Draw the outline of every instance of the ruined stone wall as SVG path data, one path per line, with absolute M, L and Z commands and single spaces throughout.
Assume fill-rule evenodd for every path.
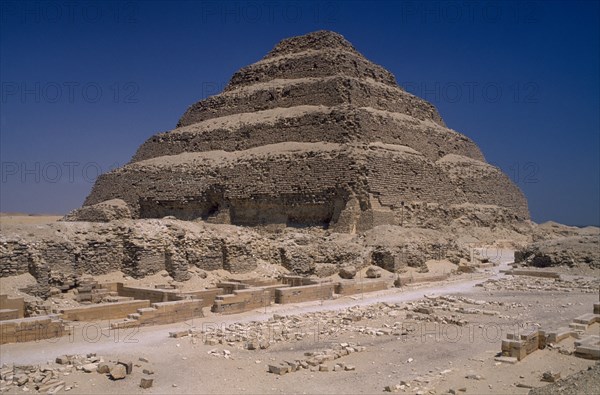
M 529 212 L 526 198 L 520 190 L 510 179 L 510 178 L 499 169 L 486 163 L 477 161 L 467 158 L 449 154 L 435 163 L 439 166 L 449 175 L 452 184 L 458 188 L 462 193 L 463 202 L 477 204 L 494 205 L 509 209 L 514 212 L 515 218 L 520 221 L 529 219 Z
M 10 320 L 0 321 L 0 344 L 23 342 L 36 341 L 47 339 L 53 339 L 61 337 L 69 333 L 69 329 L 64 326 L 61 320 L 54 316 L 41 316 L 39 317 L 33 317 Z
M 152 303 L 156 303 L 170 301 L 178 300 L 177 296 L 179 292 L 171 290 L 156 289 L 150 288 L 126 286 L 122 283 L 116 283 L 116 291 L 119 296 L 135 298 L 134 299 L 138 300 L 147 300 Z
M 401 201 L 407 202 L 414 201 L 436 202 L 446 204 L 452 204 L 457 202 L 454 189 L 447 176 L 431 162 L 420 156 L 402 152 L 395 152 L 390 150 L 370 155 L 366 166 L 368 174 L 370 191 L 376 196 L 381 204 L 396 209 L 402 207 Z
M 332 299 L 336 284 L 334 283 L 318 283 L 320 284 L 297 286 L 298 287 L 281 288 L 277 288 L 275 294 L 275 302 L 279 304 L 296 303 L 310 301 Z
M 119 195 L 128 202 L 136 216 L 159 218 L 170 215 L 186 220 L 201 218 L 206 220 L 223 205 L 229 210 L 231 223 L 238 224 L 281 222 L 294 222 L 295 218 L 302 222 L 311 217 L 310 222 L 321 224 L 329 222 L 335 213 L 336 201 L 343 201 L 346 192 L 359 176 L 353 172 L 354 160 L 342 151 L 308 151 L 289 154 L 271 155 L 267 158 L 261 157 L 236 159 L 228 163 L 196 162 L 192 165 L 176 164 L 169 166 L 153 165 L 146 161 L 104 175 L 99 178 L 85 204 L 90 205 Z M 137 188 L 130 188 L 133 183 Z
M 280 79 L 293 79 L 311 77 L 326 77 L 331 75 L 340 74 L 357 78 L 369 78 L 375 81 L 392 86 L 397 86 L 394 76 L 382 67 L 371 62 L 355 53 L 345 50 L 333 50 L 329 49 L 321 50 L 310 49 L 302 53 L 289 56 L 268 57 L 256 63 L 243 68 L 234 74 L 225 90 L 226 91 L 239 87 Z M 315 64 L 320 65 L 315 68 Z
M 150 307 L 150 302 L 147 300 L 137 300 L 133 301 L 123 301 L 119 302 L 95 304 L 91 305 L 71 308 L 66 308 L 60 309 L 61 317 L 63 319 L 71 321 L 91 321 L 106 320 L 124 318 L 129 314 L 135 313 L 140 308 Z
M 400 276 L 394 281 L 397 286 L 404 286 L 409 284 L 425 282 L 434 282 L 446 280 L 450 277 L 450 273 L 446 274 L 437 275 L 427 274 L 412 276 L 408 275 Z
M 277 108 L 288 108 L 306 104 L 327 106 L 331 107 L 342 104 L 351 103 L 356 107 L 367 107 L 409 115 L 420 120 L 429 120 L 441 126 L 446 126 L 433 105 L 396 87 L 390 86 L 372 81 L 343 76 L 334 76 L 322 78 L 307 78 L 295 80 L 280 80 L 264 84 L 256 84 L 249 87 L 242 87 L 213 96 L 192 105 L 179 120 L 177 127 L 185 126 L 211 119 L 234 114 L 253 112 Z
M 259 235 L 251 231 L 244 235 L 231 234 L 225 235 L 215 229 L 192 225 L 190 229 L 180 227 L 181 223 L 177 221 L 144 222 L 129 221 L 105 223 L 63 222 L 50 225 L 44 232 L 53 231 L 44 236 L 26 231 L 21 234 L 2 234 L 0 244 L 5 247 L 0 254 L 0 276 L 5 277 L 30 272 L 44 290 L 33 292 L 42 296 L 52 286 L 59 287 L 63 284 L 70 283 L 83 274 L 102 274 L 119 270 L 137 279 L 166 269 L 174 279 L 185 280 L 191 265 L 206 270 L 225 269 L 241 273 L 256 269 L 257 259 L 272 260 L 277 258 L 276 250 L 259 241 Z M 179 254 L 176 265 L 172 260 L 173 250 Z M 19 270 L 14 269 L 14 262 L 19 263 Z
M 422 153 L 431 160 L 436 160 L 450 153 L 464 156 L 479 160 L 484 160 L 479 148 L 465 136 L 431 122 L 424 122 L 410 116 L 369 109 L 356 109 L 352 107 L 342 106 L 331 108 L 312 106 L 301 106 L 302 112 L 297 116 L 292 110 L 290 116 L 276 114 L 274 110 L 266 110 L 258 120 L 251 114 L 242 114 L 236 115 L 235 121 L 226 122 L 228 117 L 224 117 L 223 122 L 205 121 L 153 136 L 140 146 L 131 162 L 135 162 L 165 155 L 174 155 L 186 152 L 199 152 L 216 150 L 233 151 L 245 150 L 250 148 L 289 141 L 300 142 L 321 142 L 346 143 L 354 141 L 361 141 L 365 143 L 376 142 L 408 146 Z
M 29 272 L 29 265 L 32 259 L 28 250 L 28 244 L 17 241 L 4 241 L 0 243 L 0 256 L 1 260 L 0 271 L 0 277 L 6 277 L 23 274 Z
M 337 268 L 341 263 L 349 263 L 354 264 L 360 267 L 367 264 L 363 262 L 363 249 L 355 244 L 330 242 L 326 240 L 321 240 L 315 239 L 305 244 L 301 244 L 296 242 L 290 242 L 283 244 L 279 247 L 279 260 L 282 265 L 293 273 L 300 275 L 314 274 L 317 269 L 326 265 L 332 265 Z M 283 278 L 283 283 L 295 286 L 300 284 L 293 281 L 300 281 L 302 285 L 310 284 L 309 280 L 299 277 Z
M 125 328 L 152 325 L 160 325 L 190 320 L 196 318 L 203 317 L 203 300 L 192 299 L 186 300 L 166 302 L 154 303 L 150 307 L 137 309 L 137 313 L 131 315 L 132 318 L 111 323 L 111 329 Z
M 520 190 L 499 170 L 485 163 L 474 161 L 462 162 L 458 171 L 455 166 L 428 162 L 416 156 L 387 154 L 388 155 L 370 155 L 369 160 L 369 188 L 382 205 L 396 209 L 395 216 L 402 215 L 402 202 L 406 205 L 417 202 L 440 204 L 446 206 L 446 214 L 438 212 L 436 217 L 440 219 L 460 217 L 454 213 L 461 210 L 461 204 L 486 205 L 506 209 L 514 215 L 513 219 L 526 220 L 529 216 L 527 202 Z M 410 219 L 411 210 L 405 210 L 406 220 Z M 447 210 L 452 205 L 454 212 Z
M 20 297 L 16 298 L 10 298 L 6 295 L 0 295 L 0 310 L 10 310 L 12 318 L 23 318 L 25 313 L 24 298 Z M 3 320 L 8 318 L 0 318 Z
M 126 236 L 121 234 L 117 230 L 117 234 L 113 236 L 95 237 L 96 235 L 92 233 L 82 241 L 74 244 L 78 247 L 76 255 L 76 266 L 78 272 L 84 271 L 90 274 L 97 275 L 106 274 L 120 269 L 127 253 L 124 243 Z
M 203 300 L 203 307 L 211 306 L 216 296 L 221 294 L 225 291 L 221 288 L 213 288 L 187 292 L 182 292 L 178 290 L 146 288 L 142 287 L 127 286 L 122 283 L 108 283 L 106 284 L 102 284 L 103 287 L 118 293 L 119 296 L 133 298 L 136 300 L 147 300 L 151 303 L 156 303 L 189 299 L 189 298 Z
M 187 238 L 185 245 L 186 258 L 189 264 L 207 270 L 214 270 L 224 268 L 223 259 L 224 261 L 223 250 L 226 247 L 221 239 L 210 239 L 212 238 L 195 239 Z
M 225 295 L 220 295 L 216 297 L 215 302 L 211 310 L 214 312 L 224 314 L 231 314 L 238 313 L 270 305 L 272 302 L 272 293 L 261 288 L 250 288 L 246 289 L 235 290 L 233 294 Z
M 221 295 L 223 291 L 221 288 L 209 288 L 209 289 L 197 291 L 186 292 L 185 295 L 188 295 L 195 299 L 198 299 L 202 301 L 202 307 L 211 307 L 214 303 L 216 296 Z
M 336 283 L 335 289 L 335 293 L 341 295 L 351 295 L 360 293 L 371 292 L 388 289 L 390 284 L 388 280 L 380 279 L 368 280 L 364 280 L 354 279 L 352 280 L 342 280 Z
M 341 220 L 348 222 L 343 228 L 355 227 L 359 231 L 383 224 L 402 224 L 404 214 L 407 221 L 411 221 L 411 209 L 404 212 L 402 206 L 424 203 L 442 206 L 441 210 L 420 210 L 420 221 L 429 221 L 425 214 L 436 215 L 442 224 L 460 216 L 461 205 L 466 204 L 494 206 L 512 213 L 512 219 L 527 219 L 528 215 L 526 201 L 517 187 L 499 170 L 483 162 L 452 154 L 434 162 L 414 150 L 403 146 L 374 143 L 365 147 L 349 145 L 325 144 L 320 151 L 308 143 L 296 143 L 297 150 L 277 152 L 283 145 L 272 145 L 272 152 L 264 153 L 264 147 L 248 150 L 242 155 L 220 153 L 222 160 L 214 161 L 211 153 L 186 153 L 170 158 L 170 162 L 150 160 L 139 162 L 102 176 L 85 204 L 89 204 L 120 196 L 131 206 L 131 212 L 140 217 L 159 218 L 170 215 L 183 220 L 217 220 L 240 225 L 280 224 L 284 226 L 307 225 L 327 227 Z M 348 204 L 354 197 L 359 198 L 355 208 L 347 208 Z M 355 210 L 354 214 L 343 213 L 345 209 Z M 499 187 L 504 193 L 497 193 Z
M 108 239 L 104 239 L 101 235 L 93 233 L 90 239 L 86 239 L 86 237 L 60 241 L 54 240 L 45 240 L 35 244 L 21 241 L 6 241 L 0 244 L 0 277 L 6 277 L 30 272 L 36 278 L 48 277 L 46 282 L 50 285 L 62 282 L 84 271 L 90 274 L 102 274 L 117 270 L 121 267 L 123 248 L 121 240 L 118 234 Z

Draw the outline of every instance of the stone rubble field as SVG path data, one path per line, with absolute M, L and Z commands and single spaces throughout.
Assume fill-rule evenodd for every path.
M 38 363 L 8 363 L 4 349 L 0 387 L 2 392 L 21 393 L 30 391 L 42 393 L 104 393 L 114 391 L 133 393 L 257 393 L 325 393 L 336 392 L 368 393 L 389 392 L 430 394 L 453 393 L 527 393 L 531 388 L 543 386 L 552 378 L 559 381 L 575 372 L 594 366 L 594 361 L 573 356 L 572 341 L 549 345 L 519 362 L 500 357 L 500 343 L 505 334 L 517 330 L 563 325 L 579 314 L 588 312 L 598 297 L 589 290 L 600 285 L 598 278 L 580 278 L 569 282 L 570 292 L 552 286 L 556 280 L 521 276 L 508 276 L 500 280 L 483 280 L 465 293 L 443 294 L 443 287 L 430 285 L 423 290 L 425 297 L 395 303 L 379 302 L 373 296 L 373 303 L 335 310 L 340 300 L 326 302 L 327 310 L 298 313 L 260 311 L 241 313 L 240 317 L 219 323 L 220 316 L 211 316 L 192 322 L 193 326 L 177 324 L 139 329 L 139 344 L 122 344 L 98 355 L 90 351 L 79 355 L 57 355 L 46 361 L 38 343 L 11 345 L 18 354 Z M 91 344 L 74 339 L 76 349 L 93 349 Z M 598 322 L 588 330 L 598 333 Z M 527 284 L 537 284 L 539 288 L 526 288 Z M 518 283 L 517 287 L 508 286 L 512 282 Z

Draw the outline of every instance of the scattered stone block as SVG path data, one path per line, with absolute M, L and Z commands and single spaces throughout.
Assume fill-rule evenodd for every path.
M 423 314 L 425 314 L 429 315 L 434 313 L 434 312 L 433 308 L 429 307 L 419 307 L 415 309 L 415 312 Z
M 495 357 L 495 361 L 506 363 L 515 364 L 518 362 L 518 359 L 514 357 L 511 357 L 501 356 L 499 357 Z
M 290 371 L 293 372 L 295 372 L 299 367 L 299 363 L 298 363 L 295 361 L 285 361 L 286 364 L 290 367 Z
M 581 346 L 576 348 L 575 354 L 582 357 L 587 359 L 600 360 L 600 347 L 598 346 Z
M 465 378 L 480 381 L 486 379 L 483 376 L 475 374 L 469 374 L 465 376 Z
M 63 388 L 65 384 L 65 382 L 64 381 L 54 380 L 49 380 L 48 382 L 38 388 L 38 392 L 41 393 L 56 393 L 52 391 L 55 391 L 58 387 Z
M 569 324 L 569 328 L 570 328 L 576 331 L 584 331 L 586 330 L 588 325 L 586 324 L 572 322 L 572 323 Z
M 380 278 L 382 275 L 381 269 L 380 268 L 375 266 L 372 266 L 368 268 L 365 274 L 367 278 Z
M 546 343 L 557 343 L 573 335 L 574 335 L 574 331 L 570 328 L 560 328 L 556 330 L 548 332 L 546 336 Z
M 548 372 L 544 372 L 542 377 L 542 381 L 549 382 L 554 382 L 560 379 L 561 375 L 560 376 L 560 372 L 556 372 L 546 371 Z
M 106 374 L 110 373 L 110 366 L 106 363 L 99 363 L 97 367 L 97 372 L 102 374 Z
M 70 363 L 70 359 L 65 355 L 64 355 L 57 357 L 55 361 L 58 364 L 65 365 Z
M 91 373 L 97 371 L 98 367 L 98 364 L 93 363 L 89 363 L 82 366 L 82 370 L 86 373 Z
M 260 342 L 260 349 L 268 349 L 270 346 L 270 342 L 268 340 L 264 340 Z
M 184 337 L 189 335 L 189 331 L 185 330 L 187 331 L 183 331 L 169 332 L 169 337 L 174 338 L 179 338 Z
M 21 386 L 25 384 L 29 381 L 29 377 L 25 374 L 18 374 L 13 377 L 13 382 L 17 384 L 19 386 Z
M 121 364 L 116 364 L 111 368 L 110 373 L 110 377 L 114 380 L 118 380 L 123 379 L 126 377 L 127 373 L 126 366 Z
M 126 374 L 131 374 L 133 370 L 133 363 L 130 361 L 118 361 L 117 365 L 123 365 L 126 369 Z
M 341 268 L 339 272 L 340 277 L 344 279 L 352 279 L 356 276 L 357 272 L 356 268 L 353 266 L 348 266 Z
M 256 341 L 249 341 L 245 343 L 245 348 L 249 350 L 255 350 L 259 348 L 259 343 Z
M 65 386 L 64 384 L 60 384 L 47 392 L 47 394 L 52 395 L 57 393 L 61 391 Z
M 521 383 L 517 383 L 515 386 L 519 388 L 526 388 L 530 389 L 534 388 L 533 386 L 526 384 Z
M 269 372 L 279 375 L 283 375 L 287 373 L 290 369 L 289 370 L 289 366 L 277 365 L 269 365 Z
M 140 384 L 139 386 L 144 389 L 145 389 L 149 388 L 153 386 L 153 379 L 149 378 L 141 378 Z

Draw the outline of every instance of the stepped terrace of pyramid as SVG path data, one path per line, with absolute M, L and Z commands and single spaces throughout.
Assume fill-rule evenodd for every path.
M 448 224 L 451 220 L 476 218 L 485 225 L 530 219 L 526 199 L 517 186 L 497 168 L 488 164 L 476 144 L 464 135 L 447 128 L 434 106 L 400 88 L 391 73 L 366 59 L 339 34 L 325 30 L 283 40 L 261 60 L 236 72 L 223 92 L 194 104 L 183 114 L 174 130 L 152 136 L 138 150 L 129 164 L 99 177 L 83 207 L 66 217 L 71 220 L 106 220 L 107 216 L 94 214 L 110 208 L 114 218 L 161 218 L 170 216 L 183 220 L 203 220 L 207 222 L 275 228 L 317 226 L 345 233 L 359 232 L 380 225 L 424 226 Z

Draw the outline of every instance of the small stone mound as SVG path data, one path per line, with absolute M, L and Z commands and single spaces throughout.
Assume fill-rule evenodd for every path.
M 598 236 L 600 233 L 596 232 L 596 235 L 590 234 L 583 234 L 575 236 L 560 237 L 555 239 L 537 241 L 522 249 L 515 252 L 515 262 L 524 264 L 528 266 L 539 267 L 567 266 L 572 267 L 579 265 L 587 265 L 591 268 L 600 269 L 600 240 Z
M 380 278 L 382 275 L 382 269 L 376 266 L 372 266 L 367 269 L 366 273 L 365 273 L 367 278 Z
M 109 222 L 122 219 L 131 219 L 132 217 L 131 212 L 126 202 L 121 199 L 113 199 L 74 210 L 65 216 L 62 220 L 65 221 L 77 221 L 100 222 Z
M 576 373 L 564 379 L 560 379 L 545 386 L 533 389 L 529 393 L 529 395 L 558 395 L 593 394 L 598 392 L 598 388 L 600 388 L 600 364 L 596 364 L 587 370 Z
M 340 269 L 339 274 L 340 277 L 344 279 L 352 279 L 356 276 L 357 272 L 356 268 L 353 266 L 348 266 Z

